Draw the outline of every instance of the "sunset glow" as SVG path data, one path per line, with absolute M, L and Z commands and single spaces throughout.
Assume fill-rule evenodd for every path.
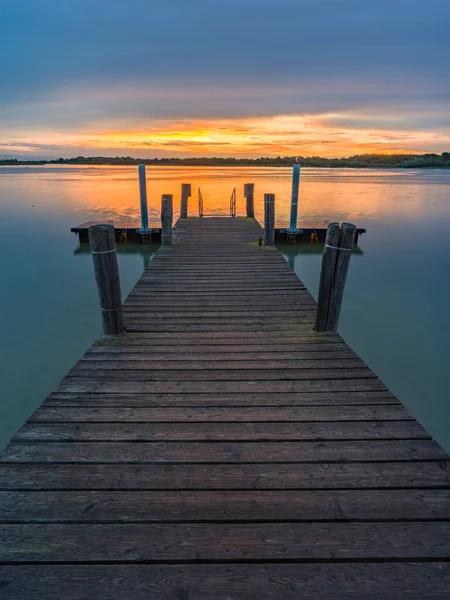
M 64 133 L 48 131 L 34 132 L 32 137 L 24 133 L 13 140 L 1 140 L 0 151 L 13 150 L 24 154 L 54 148 L 62 156 L 75 155 L 81 148 L 88 154 L 113 154 L 145 157 L 170 155 L 179 156 L 255 156 L 301 155 L 340 156 L 368 153 L 397 153 L 420 152 L 450 144 L 450 131 L 427 131 L 378 128 L 367 124 L 374 119 L 355 114 L 328 113 L 313 115 L 280 115 L 264 118 L 220 119 L 202 120 L 186 119 L 181 121 L 159 120 L 146 127 L 126 130 L 101 128 L 97 131 Z M 346 121 L 359 121 L 358 127 L 346 125 Z

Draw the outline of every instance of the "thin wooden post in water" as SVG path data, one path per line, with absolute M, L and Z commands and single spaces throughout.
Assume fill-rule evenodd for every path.
M 148 233 L 148 215 L 147 200 L 146 177 L 146 169 L 145 164 L 139 164 L 138 167 L 140 194 L 141 220 L 141 229 L 143 233 Z
M 322 261 L 318 301 L 316 316 L 315 330 L 320 332 L 337 330 L 345 285 L 351 254 L 353 248 L 356 229 L 355 225 L 344 223 L 341 230 L 338 223 L 332 223 L 328 226 Z
M 275 243 L 275 194 L 265 194 L 264 197 L 265 239 L 265 245 L 269 246 L 273 246 Z
M 161 211 L 161 220 L 162 224 L 161 235 L 161 245 L 172 245 L 172 233 L 173 211 L 173 196 L 170 194 L 162 194 Z
M 180 214 L 180 218 L 184 219 L 188 217 L 188 199 L 191 195 L 191 184 L 189 184 L 183 183 L 182 186 L 181 197 Z
M 244 195 L 246 199 L 246 210 L 247 218 L 254 218 L 254 183 L 248 183 L 244 185 Z
M 89 227 L 88 232 L 90 245 L 98 291 L 102 316 L 103 333 L 106 335 L 117 335 L 124 332 L 122 305 L 119 272 L 117 260 L 115 240 L 115 228 L 111 225 L 96 225 Z

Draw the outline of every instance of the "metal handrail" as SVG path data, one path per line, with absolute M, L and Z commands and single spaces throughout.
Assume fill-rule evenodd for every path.
M 199 213 L 199 217 L 202 218 L 203 216 L 203 200 L 200 188 L 198 188 L 198 201 Z
M 234 188 L 230 199 L 230 216 L 232 217 L 236 217 L 236 188 Z

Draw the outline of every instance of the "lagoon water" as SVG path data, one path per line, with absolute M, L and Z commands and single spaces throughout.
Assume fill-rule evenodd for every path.
M 298 218 L 348 220 L 369 230 L 360 240 L 361 253 L 353 254 L 340 323 L 340 333 L 444 448 L 450 452 L 450 235 L 450 170 L 356 170 L 303 168 Z M 90 255 L 69 229 L 87 219 L 139 218 L 137 167 L 44 166 L 38 167 L 0 167 L 0 206 L 1 286 L 0 303 L 1 357 L 0 448 L 4 445 L 101 332 L 98 303 Z M 205 213 L 227 213 L 232 189 L 237 186 L 237 214 L 244 214 L 243 183 L 255 182 L 255 210 L 262 215 L 263 193 L 276 193 L 276 217 L 288 219 L 291 169 L 281 168 L 148 167 L 147 172 L 150 219 L 158 216 L 161 193 L 173 193 L 178 207 L 181 182 L 192 183 L 191 214 L 197 211 L 196 189 L 201 186 Z M 279 247 L 312 294 L 316 297 L 320 269 L 321 249 L 309 245 Z M 156 250 L 152 247 L 123 245 L 118 253 L 123 297 L 127 295 Z

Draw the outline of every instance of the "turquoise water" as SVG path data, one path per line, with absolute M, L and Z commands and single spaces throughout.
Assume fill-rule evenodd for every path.
M 415 171 L 303 169 L 300 199 L 300 215 L 311 219 L 348 220 L 368 229 L 360 242 L 361 253 L 352 256 L 339 332 L 444 447 L 450 451 L 450 370 L 448 366 L 450 351 L 450 253 L 447 240 L 450 223 L 450 171 L 430 170 Z M 130 167 L 56 167 L 0 168 L 0 230 L 2 290 L 0 297 L 2 343 L 0 367 L 2 398 L 0 405 L 0 448 L 4 445 L 101 332 L 98 303 L 90 255 L 81 248 L 69 228 L 90 218 L 139 217 L 136 168 Z M 275 192 L 277 218 L 289 217 L 290 170 L 282 168 L 157 168 L 148 169 L 150 217 L 158 217 L 160 193 L 174 193 L 177 201 L 181 182 L 193 183 L 193 190 L 201 186 L 206 212 L 226 212 L 233 187 L 238 187 L 238 215 L 244 212 L 243 183 L 255 182 L 256 211 L 261 213 L 263 192 Z M 150 260 L 155 247 L 129 246 L 120 248 L 119 261 L 123 296 L 128 293 Z M 321 254 L 312 252 L 311 247 L 287 246 L 280 248 L 315 297 L 317 292 Z M 196 198 L 191 199 L 191 211 L 196 211 Z

